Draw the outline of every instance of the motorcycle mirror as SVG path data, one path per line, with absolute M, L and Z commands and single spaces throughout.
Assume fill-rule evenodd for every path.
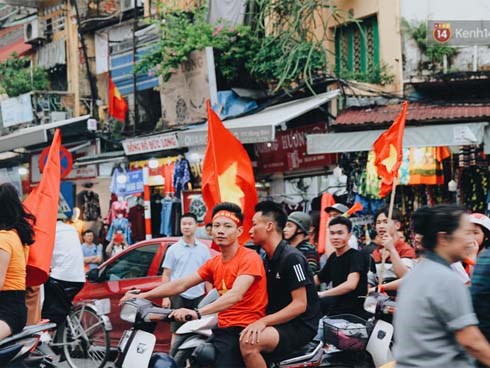
M 99 277 L 98 270 L 96 267 L 95 269 L 91 269 L 91 270 L 87 272 L 86 276 L 88 281 L 94 283 L 98 282 L 99 281 Z

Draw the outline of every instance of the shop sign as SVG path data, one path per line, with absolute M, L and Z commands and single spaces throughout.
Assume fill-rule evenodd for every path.
M 160 83 L 161 87 L 162 117 L 167 127 L 184 125 L 201 122 L 207 119 L 206 102 L 211 96 L 216 94 L 216 86 L 210 82 L 214 73 L 214 64 L 212 60 L 208 58 L 206 50 L 194 51 L 189 55 L 188 60 L 179 65 L 169 80 L 164 83 Z
M 180 147 L 177 137 L 175 133 L 171 134 L 163 134 L 146 137 L 135 139 L 126 140 L 122 142 L 124 150 L 126 155 L 132 155 L 163 150 L 175 149 Z
M 143 170 L 138 170 L 134 171 L 131 171 L 126 173 L 127 179 L 125 186 L 124 194 L 127 195 L 141 193 L 144 191 Z
M 60 178 L 64 178 L 71 172 L 73 165 L 73 159 L 71 153 L 62 145 L 59 152 L 60 156 Z M 39 160 L 39 168 L 42 174 L 48 158 L 50 147 L 46 147 L 41 153 Z
M 186 191 L 182 191 L 181 195 L 182 197 L 182 207 L 183 213 L 188 213 L 188 212 L 192 213 L 197 216 L 198 223 L 202 223 L 205 217 L 207 209 L 203 199 L 202 194 L 200 190 L 188 190 Z
M 322 154 L 308 155 L 306 151 L 306 134 L 318 134 L 326 132 L 325 124 L 321 123 L 282 131 L 276 133 L 276 138 L 273 142 L 256 144 L 254 146 L 257 163 L 257 172 L 261 174 L 268 174 L 278 172 L 283 172 L 324 167 L 333 164 L 335 160 L 335 155 L 331 154 Z
M 68 180 L 89 179 L 94 178 L 98 176 L 97 164 L 82 166 L 73 168 L 63 180 Z M 30 162 L 30 166 L 31 182 L 35 183 L 39 182 L 41 178 L 40 161 L 41 152 L 31 155 Z M 97 152 L 95 143 L 90 145 L 91 146 L 84 147 L 75 151 L 71 153 L 73 161 L 86 156 L 94 156 Z M 76 146 L 78 144 L 71 145 L 67 145 L 68 150 L 72 147 Z M 47 149 L 49 150 L 49 146 Z
M 0 102 L 1 110 L 1 117 L 2 123 L 4 128 L 34 121 L 33 111 L 31 101 L 31 94 L 27 93 L 22 95 L 4 100 Z
M 265 126 L 243 127 L 232 127 L 230 130 L 242 144 L 252 144 L 262 142 L 269 142 L 274 139 L 276 126 L 270 125 L 263 125 Z M 189 130 L 177 133 L 182 147 L 206 146 L 208 138 L 207 130 L 195 130 L 189 129 Z

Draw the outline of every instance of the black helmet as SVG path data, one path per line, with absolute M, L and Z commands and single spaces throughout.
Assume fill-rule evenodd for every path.
M 303 212 L 299 211 L 296 211 L 291 213 L 288 217 L 288 221 L 293 223 L 297 225 L 300 230 L 307 234 L 309 233 L 309 231 L 311 224 L 311 219 L 309 215 Z

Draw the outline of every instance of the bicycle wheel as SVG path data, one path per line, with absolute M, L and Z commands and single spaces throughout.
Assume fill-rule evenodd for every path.
M 109 331 L 106 330 L 102 318 L 89 308 L 83 306 L 72 310 L 70 314 L 67 318 L 62 333 L 63 351 L 68 364 L 73 368 L 103 368 L 109 358 L 110 344 Z

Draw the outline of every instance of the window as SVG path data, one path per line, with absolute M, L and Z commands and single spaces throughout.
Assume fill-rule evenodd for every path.
M 134 249 L 120 257 L 112 263 L 108 265 L 103 272 L 101 278 L 102 281 L 112 281 L 124 279 L 129 279 L 146 277 L 150 266 L 159 247 L 158 243 Z
M 380 75 L 379 48 L 379 43 L 377 18 L 374 16 L 359 21 L 358 23 L 353 23 L 335 28 L 335 53 L 336 71 L 337 75 L 344 77 L 348 76 L 359 81 L 376 82 L 376 75 Z

